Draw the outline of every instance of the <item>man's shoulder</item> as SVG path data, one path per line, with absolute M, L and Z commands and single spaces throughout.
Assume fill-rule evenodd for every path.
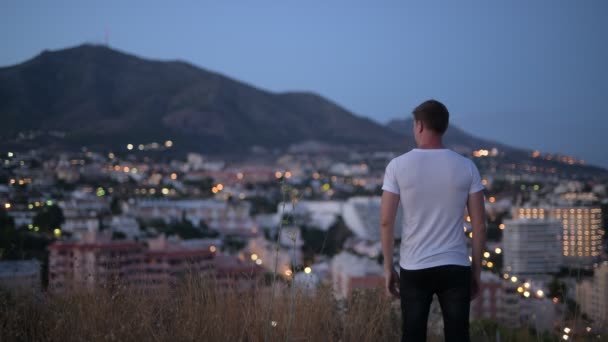
M 409 159 L 412 159 L 413 156 L 412 152 L 414 151 L 412 150 L 409 151 L 395 157 L 390 160 L 388 165 L 400 164 Z
M 452 150 L 448 150 L 450 155 L 454 157 L 456 159 L 465 163 L 472 163 L 472 161 L 470 158 L 463 156 L 463 155 Z

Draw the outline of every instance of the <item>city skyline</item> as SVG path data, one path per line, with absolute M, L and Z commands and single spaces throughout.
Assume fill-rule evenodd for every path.
M 407 117 L 414 106 L 429 97 L 444 101 L 452 111 L 452 123 L 475 135 L 515 146 L 573 155 L 596 165 L 608 167 L 608 152 L 602 150 L 602 127 L 608 127 L 608 119 L 602 115 L 602 96 L 606 91 L 605 79 L 608 71 L 601 67 L 608 54 L 607 46 L 599 43 L 607 25 L 602 19 L 608 8 L 605 4 L 592 0 L 584 6 L 565 2 L 515 3 L 492 5 L 475 2 L 467 6 L 445 3 L 416 6 L 392 2 L 376 7 L 348 3 L 292 5 L 270 4 L 258 6 L 190 3 L 179 7 L 149 6 L 141 2 L 126 6 L 112 1 L 92 7 L 65 1 L 52 5 L 4 4 L 0 37 L 9 44 L 0 54 L 0 66 L 14 65 L 33 57 L 45 49 L 60 49 L 87 42 L 108 43 L 111 47 L 146 58 L 165 60 L 180 59 L 262 88 L 277 92 L 299 90 L 316 92 L 355 113 L 383 123 L 390 119 Z

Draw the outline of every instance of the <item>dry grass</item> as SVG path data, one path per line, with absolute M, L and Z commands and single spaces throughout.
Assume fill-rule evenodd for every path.
M 94 290 L 38 296 L 0 296 L 0 341 L 6 342 L 19 341 L 172 341 L 264 341 L 266 334 L 269 341 L 375 341 L 399 341 L 401 333 L 398 303 L 387 301 L 383 294 L 376 291 L 357 292 L 346 302 L 337 302 L 330 287 L 321 287 L 313 294 L 299 290 L 293 291 L 282 283 L 278 286 L 269 321 L 270 288 L 262 286 L 245 292 L 222 287 L 211 278 L 189 276 L 181 285 L 168 288 L 143 291 L 125 286 L 101 287 Z M 496 331 L 474 322 L 471 327 L 472 341 L 494 341 Z M 524 330 L 503 332 L 501 341 L 542 341 Z M 442 341 L 444 337 L 429 335 L 428 341 Z
M 269 341 L 393 341 L 399 338 L 399 317 L 390 312 L 388 303 L 379 294 L 371 292 L 357 294 L 345 305 L 339 305 L 329 288 L 322 287 L 312 295 L 298 290 L 292 293 L 288 287 L 280 286 L 272 307 L 271 321 L 267 319 L 269 306 L 270 292 L 267 287 L 260 287 L 249 292 L 236 291 L 218 286 L 211 278 L 189 277 L 180 286 L 144 291 L 124 286 L 114 286 L 112 290 L 101 287 L 94 290 L 74 292 L 66 294 L 46 295 L 36 299 L 31 296 L 3 296 L 0 300 L 0 340 L 7 341 L 263 341 L 267 324 L 270 328 Z

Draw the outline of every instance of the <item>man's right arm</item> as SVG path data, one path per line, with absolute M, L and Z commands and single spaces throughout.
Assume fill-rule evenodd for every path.
M 380 223 L 381 241 L 384 263 L 385 283 L 385 287 L 388 293 L 398 298 L 399 296 L 399 277 L 393 264 L 394 230 L 395 219 L 400 198 L 398 194 L 393 193 L 389 191 L 383 191 L 381 202 L 381 218 Z
M 481 264 L 482 256 L 485 245 L 486 236 L 485 215 L 484 198 L 483 191 L 479 191 L 474 193 L 469 194 L 467 204 L 468 212 L 471 219 L 473 237 L 472 238 L 472 275 L 473 279 L 471 279 L 477 283 L 471 285 L 473 286 L 472 300 L 477 296 L 478 287 L 480 282 Z

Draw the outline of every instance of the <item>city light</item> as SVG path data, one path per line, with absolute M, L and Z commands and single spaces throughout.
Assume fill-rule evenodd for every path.
M 568 335 L 564 334 L 562 338 L 565 340 L 568 340 L 569 336 L 568 338 Z
M 512 276 L 511 279 L 511 280 L 513 283 L 517 282 L 518 278 L 516 276 Z
M 524 285 L 525 288 L 528 289 L 530 288 L 530 284 L 527 282 L 525 282 Z
M 489 268 L 493 268 L 494 264 L 493 266 L 493 262 L 487 262 L 487 267 Z
M 169 193 L 169 189 L 167 188 L 162 188 L 161 192 L 162 192 L 163 195 L 168 195 Z
M 489 197 L 489 202 L 491 203 L 495 203 L 496 200 L 495 197 Z
M 172 173 L 170 176 L 170 177 L 172 180 L 176 180 L 177 179 L 177 175 L 176 173 Z
M 483 255 L 485 258 L 489 258 L 490 257 L 490 253 L 486 251 L 486 253 L 485 251 Z
M 254 262 L 258 265 L 261 265 L 262 263 L 262 259 L 258 259 Z
M 485 157 L 490 155 L 490 151 L 482 149 L 480 150 L 473 151 L 473 156 L 476 157 Z
M 569 332 L 570 334 L 571 330 L 569 327 L 565 327 L 564 329 L 564 333 L 568 334 Z
M 216 194 L 218 191 L 217 186 L 216 188 L 215 186 L 211 189 L 212 193 Z
M 544 292 L 541 290 L 537 290 L 536 294 L 538 297 L 542 297 L 544 296 Z
M 500 231 L 501 230 L 504 230 L 505 229 L 505 225 L 501 223 L 499 226 Z
M 133 144 L 127 144 L 127 150 L 132 150 L 133 148 Z
M 518 287 L 517 290 L 517 292 L 521 293 L 525 292 L 524 291 L 523 287 Z
M 215 253 L 216 251 L 216 247 L 213 245 L 209 247 L 210 252 Z
M 9 158 L 14 156 L 13 152 L 8 152 L 7 154 Z
M 305 267 L 304 271 L 306 274 L 310 274 L 312 270 L 311 269 L 310 267 Z
M 242 172 L 238 172 L 236 176 L 238 180 L 242 180 L 244 178 L 244 174 Z
M 216 187 L 218 190 L 218 191 L 222 191 L 223 189 L 224 188 L 222 184 L 220 183 L 221 184 L 217 184 Z
M 283 273 L 288 277 L 289 277 L 293 274 L 291 270 L 287 270 Z
M 502 252 L 501 248 L 496 247 L 498 248 L 495 249 L 495 253 L 497 254 L 501 254 Z
M 251 260 L 255 261 L 255 260 L 259 259 L 258 258 L 257 254 L 253 253 L 252 255 L 251 253 Z
M 164 142 L 164 146 L 167 148 L 169 148 L 173 146 L 173 142 L 170 140 L 168 140 Z
M 278 171 L 276 172 L 275 173 L 275 178 L 276 178 L 278 179 L 282 177 L 282 172 Z
M 6 204 L 4 205 L 6 209 L 10 209 L 11 208 L 11 204 L 7 202 L 8 203 L 4 203 Z
M 292 174 L 290 171 L 286 171 L 285 174 L 285 178 L 291 178 Z
M 526 291 L 525 290 L 524 295 L 527 299 L 530 295 L 530 292 Z
M 61 235 L 61 230 L 58 228 L 57 228 L 53 230 L 55 237 L 59 238 Z

